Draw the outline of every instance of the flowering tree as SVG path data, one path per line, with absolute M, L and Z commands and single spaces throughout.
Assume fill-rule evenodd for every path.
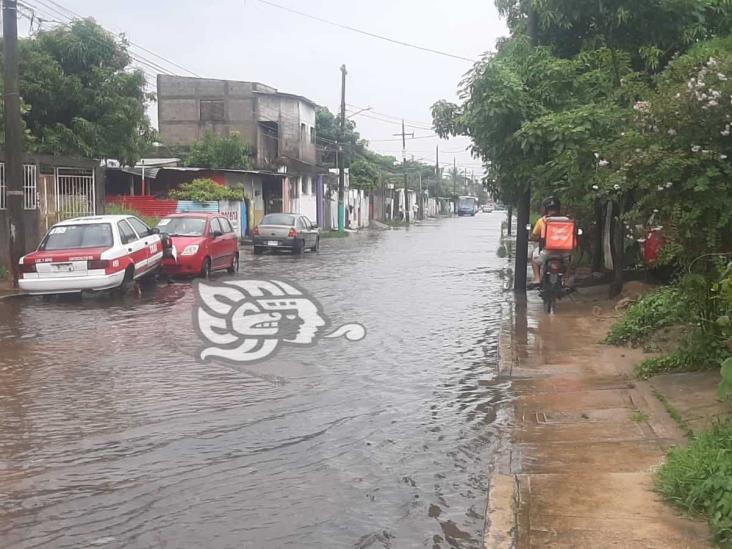
M 732 154 L 732 77 L 732 40 L 726 39 L 700 44 L 687 54 L 675 59 L 659 79 L 657 90 L 644 101 L 635 103 L 635 117 L 621 139 L 608 147 L 607 156 L 610 160 L 602 169 L 598 192 L 609 192 L 611 185 L 621 185 L 632 199 L 633 207 L 628 213 L 630 224 L 645 223 L 653 213 L 663 223 L 666 243 L 663 256 L 689 263 L 702 254 L 720 251 L 732 251 L 732 168 L 729 159 Z

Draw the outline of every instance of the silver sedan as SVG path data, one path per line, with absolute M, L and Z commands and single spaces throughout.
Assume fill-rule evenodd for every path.
M 299 254 L 303 253 L 306 249 L 317 252 L 320 244 L 320 230 L 318 226 L 305 216 L 297 214 L 277 213 L 266 215 L 258 226 L 253 229 L 253 246 L 255 254 L 260 254 L 267 250 L 287 250 Z

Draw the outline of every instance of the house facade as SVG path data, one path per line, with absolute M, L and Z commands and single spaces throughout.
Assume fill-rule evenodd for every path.
M 158 75 L 158 115 L 160 139 L 168 145 L 190 145 L 208 132 L 219 137 L 237 132 L 252 149 L 256 172 L 260 172 L 259 183 L 262 187 L 261 193 L 263 204 L 262 214 L 285 211 L 307 215 L 317 220 L 317 188 L 327 170 L 317 167 L 316 103 L 302 96 L 280 92 L 275 88 L 260 83 L 163 75 Z
M 49 227 L 60 221 L 80 216 L 93 215 L 104 212 L 105 196 L 105 172 L 97 161 L 85 159 L 35 154 L 24 154 L 22 159 L 23 165 L 23 223 L 25 236 L 26 252 L 35 248 Z M 7 209 L 7 188 L 4 151 L 0 151 L 0 250 L 7 250 L 9 245 L 10 221 Z M 0 264 L 10 270 L 5 254 L 0 254 Z

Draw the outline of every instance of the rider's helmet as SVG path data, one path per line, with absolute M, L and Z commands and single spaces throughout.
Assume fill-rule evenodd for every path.
M 545 214 L 551 211 L 558 213 L 561 209 L 561 202 L 556 197 L 550 196 L 545 199 L 542 203 L 542 206 Z

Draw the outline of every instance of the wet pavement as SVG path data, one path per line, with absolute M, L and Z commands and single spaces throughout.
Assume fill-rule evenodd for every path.
M 310 348 L 284 348 L 273 359 L 246 367 L 198 363 L 193 359 L 199 343 L 192 325 L 193 289 L 187 282 L 146 286 L 140 296 L 52 300 L 37 298 L 0 300 L 0 546 L 7 547 L 357 547 L 480 547 L 488 486 L 501 431 L 506 430 L 507 381 L 497 380 L 497 341 L 504 295 L 501 271 L 506 261 L 496 257 L 502 213 L 433 221 L 405 230 L 363 232 L 346 239 L 324 239 L 320 253 L 298 257 L 242 254 L 242 275 L 293 280 L 317 297 L 334 326 L 357 320 L 369 330 L 364 341 L 325 340 Z
M 654 490 L 655 473 L 669 448 L 684 443 L 686 439 L 647 383 L 636 379 L 632 367 L 646 357 L 641 350 L 600 345 L 617 316 L 615 302 L 607 299 L 608 287 L 582 288 L 558 304 L 556 315 L 545 314 L 538 296 L 530 293 L 528 303 L 516 300 L 514 309 L 506 312 L 505 322 L 514 326 L 508 353 L 505 341 L 501 341 L 502 373 L 511 377 L 514 410 L 510 462 L 491 475 L 490 530 L 487 535 L 487 547 L 515 547 L 519 549 L 538 547 L 625 548 L 710 548 L 708 525 L 677 514 Z

